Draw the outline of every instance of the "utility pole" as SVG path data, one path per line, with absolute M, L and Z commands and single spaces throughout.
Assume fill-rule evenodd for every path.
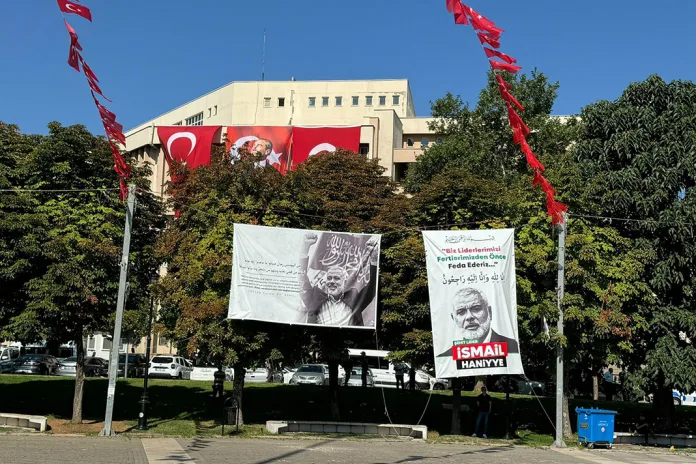
M 146 352 L 146 360 L 143 385 L 143 391 L 140 402 L 141 406 L 141 411 L 139 415 L 137 430 L 148 430 L 147 405 L 148 407 L 149 401 L 147 391 L 148 387 L 150 359 L 152 332 L 152 325 L 154 314 L 154 298 L 152 294 L 152 285 L 157 281 L 157 276 L 153 275 L 150 279 L 150 305 L 148 321 Z
M 566 446 L 563 437 L 563 428 L 564 420 L 563 416 L 564 372 L 564 354 L 563 347 L 559 339 L 557 350 L 556 391 L 556 438 L 553 445 L 554 448 L 565 448 Z M 563 212 L 562 221 L 558 226 L 559 233 L 558 244 L 558 270 L 557 293 L 557 303 L 559 314 L 557 326 L 558 330 L 559 338 L 563 336 L 564 330 L 564 314 L 562 305 L 562 301 L 564 297 L 565 246 L 566 233 L 567 229 L 567 216 Z
M 263 44 L 262 68 L 262 81 L 265 81 L 265 70 L 266 50 L 266 29 L 264 29 Z
M 112 422 L 114 405 L 116 382 L 118 374 L 119 354 L 123 313 L 125 305 L 130 244 L 134 213 L 136 202 L 136 186 L 131 184 L 128 188 L 127 206 L 122 254 L 116 313 L 114 332 L 112 341 L 110 365 L 104 428 L 100 431 L 100 436 L 112 436 L 116 434 L 112 429 Z

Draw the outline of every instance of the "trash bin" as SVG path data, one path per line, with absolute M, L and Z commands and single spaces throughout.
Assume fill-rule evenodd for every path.
M 577 418 L 577 430 L 579 442 L 586 444 L 590 449 L 597 445 L 606 445 L 611 448 L 614 437 L 614 427 L 616 411 L 588 408 L 576 408 Z
M 235 398 L 231 397 L 225 400 L 223 404 L 222 431 L 222 435 L 224 436 L 224 431 L 225 425 L 234 425 L 237 431 L 239 430 L 238 417 L 238 404 Z

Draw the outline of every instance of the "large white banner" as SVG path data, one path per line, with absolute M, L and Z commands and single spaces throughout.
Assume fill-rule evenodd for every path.
M 373 329 L 376 325 L 380 235 L 354 234 L 234 224 L 232 284 L 228 317 L 232 319 L 253 320 L 292 324 Z
M 523 374 L 518 337 L 514 245 L 514 229 L 500 229 L 494 230 L 442 231 L 423 231 L 425 247 L 432 326 L 436 376 L 442 378 L 511 374 Z

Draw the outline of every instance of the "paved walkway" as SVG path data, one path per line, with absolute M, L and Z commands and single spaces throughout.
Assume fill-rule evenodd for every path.
M 372 440 L 342 440 L 326 439 L 304 440 L 280 439 L 185 439 L 163 438 L 145 439 L 82 437 L 0 435 L 0 463 L 17 464 L 33 464 L 43 462 L 54 464 L 101 463 L 126 464 L 214 464 L 223 463 L 246 464 L 295 463 L 299 464 L 328 463 L 403 464 L 407 463 L 440 464 L 471 462 L 490 464 L 542 464 L 546 463 L 577 464 L 595 463 L 600 464 L 619 464 L 696 463 L 696 457 L 677 455 L 666 452 L 589 451 L 573 449 L 557 451 L 525 448 L 502 445 L 498 446 L 435 445 L 412 441 L 400 442 Z

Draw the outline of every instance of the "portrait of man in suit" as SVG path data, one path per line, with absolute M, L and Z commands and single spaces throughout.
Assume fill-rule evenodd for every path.
M 365 326 L 362 313 L 376 296 L 377 279 L 378 243 L 377 239 L 371 238 L 365 245 L 364 257 L 356 268 L 351 267 L 347 269 L 345 265 L 331 265 L 316 282 L 311 282 L 308 275 L 310 249 L 317 243 L 318 238 L 315 233 L 307 233 L 303 241 L 300 258 L 300 295 L 304 306 L 300 311 L 298 322 L 335 326 Z M 359 288 L 353 285 L 356 279 L 351 273 L 367 267 L 369 265 L 369 276 L 367 284 Z
M 489 303 L 485 294 L 479 289 L 471 287 L 465 287 L 456 292 L 452 300 L 450 317 L 455 325 L 453 340 L 462 340 L 471 343 L 507 342 L 508 353 L 519 353 L 519 347 L 516 340 L 498 334 L 492 328 L 492 321 L 494 310 Z M 452 357 L 452 347 L 437 357 Z

